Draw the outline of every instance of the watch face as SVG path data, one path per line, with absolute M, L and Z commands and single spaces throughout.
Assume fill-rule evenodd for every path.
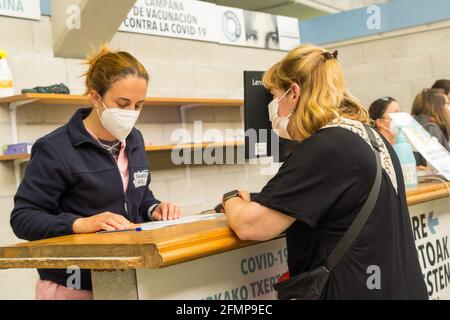
M 224 194 L 223 198 L 225 199 L 236 196 L 240 193 L 239 192 L 238 190 L 234 190 L 229 192 L 228 192 Z

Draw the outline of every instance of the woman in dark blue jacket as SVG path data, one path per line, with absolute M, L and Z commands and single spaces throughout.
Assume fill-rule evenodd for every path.
M 111 231 L 129 229 L 140 223 L 156 220 L 176 219 L 181 216 L 181 210 L 172 204 L 159 202 L 149 189 L 150 175 L 143 136 L 134 126 L 144 102 L 147 91 L 149 77 L 143 65 L 127 52 L 112 52 L 104 46 L 101 51 L 88 60 L 89 70 L 86 74 L 87 93 L 94 108 L 79 109 L 68 123 L 49 134 L 37 140 L 32 149 L 31 159 L 23 180 L 14 199 L 15 205 L 11 215 L 11 225 L 14 232 L 19 238 L 31 241 L 60 236 L 81 233 L 91 233 L 103 230 Z M 71 274 L 64 270 L 38 270 L 40 276 L 36 289 L 36 299 L 92 299 L 92 287 L 89 269 L 81 271 L 81 287 L 76 287 L 68 280 Z

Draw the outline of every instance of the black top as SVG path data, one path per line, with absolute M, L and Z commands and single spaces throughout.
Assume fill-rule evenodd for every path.
M 296 218 L 296 222 L 286 230 L 289 269 L 292 276 L 321 266 L 349 227 L 364 203 L 374 182 L 376 170 L 376 159 L 373 151 L 363 139 L 356 134 L 346 129 L 333 127 L 321 130 L 298 145 L 292 154 L 254 200 L 267 207 Z M 428 299 L 427 293 L 420 266 L 412 232 L 400 164 L 394 151 L 388 142 L 384 140 L 392 159 L 398 183 L 398 196 L 387 173 L 383 170 L 381 188 L 377 203 L 367 223 L 347 253 L 332 272 L 326 295 L 326 299 Z M 373 276 L 377 274 L 379 269 L 380 279 L 379 283 Z

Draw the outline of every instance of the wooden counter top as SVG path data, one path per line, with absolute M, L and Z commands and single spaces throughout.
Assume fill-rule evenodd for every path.
M 175 226 L 156 230 L 137 232 L 128 232 L 109 234 L 93 234 L 75 235 L 23 243 L 12 246 L 0 248 L 0 269 L 11 268 L 66 268 L 73 265 L 88 269 L 133 269 L 142 267 L 149 268 L 157 268 L 198 258 L 250 245 L 255 242 L 239 240 L 230 229 L 225 218 L 218 219 Z
M 418 188 L 407 190 L 406 195 L 407 193 L 407 202 L 409 206 L 429 201 L 441 198 L 448 197 L 450 192 L 450 182 L 448 182 L 446 187 L 445 182 L 431 182 L 429 183 L 424 183 L 419 185 Z
M 251 245 L 256 242 L 239 240 L 228 226 L 225 218 L 175 226 L 157 230 L 138 232 L 128 232 L 109 234 L 95 234 L 75 235 L 24 243 L 0 248 L 0 269 L 15 268 L 65 268 L 75 265 L 83 269 L 120 269 L 159 268 Z M 441 198 L 448 197 L 448 190 L 444 183 L 437 182 L 424 184 L 407 192 L 409 206 Z M 450 183 L 446 184 L 450 187 Z

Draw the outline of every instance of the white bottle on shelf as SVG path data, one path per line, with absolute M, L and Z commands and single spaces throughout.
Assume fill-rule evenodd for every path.
M 7 63 L 6 59 L 7 55 L 5 51 L 0 50 L 0 97 L 6 97 L 14 95 L 14 90 L 12 74 Z

